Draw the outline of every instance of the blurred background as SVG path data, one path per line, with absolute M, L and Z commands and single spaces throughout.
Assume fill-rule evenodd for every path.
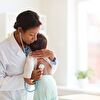
M 99 12 L 100 6 L 100 1 L 98 0 L 0 0 L 0 41 L 4 40 L 6 38 L 14 31 L 13 27 L 15 20 L 16 16 L 21 12 L 27 10 L 32 10 L 37 12 L 40 16 L 40 20 L 42 21 L 41 32 L 47 35 L 48 37 L 48 48 L 49 48 L 54 51 L 57 56 L 58 62 L 58 68 L 55 74 L 54 73 L 54 77 L 57 83 L 59 94 L 60 95 L 64 95 L 76 93 L 84 93 L 100 95 L 100 10 Z

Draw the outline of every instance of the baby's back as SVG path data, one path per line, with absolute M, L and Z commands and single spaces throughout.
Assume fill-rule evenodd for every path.
M 49 58 L 38 58 L 37 60 L 36 69 L 41 68 L 39 67 L 41 63 L 42 64 L 44 65 L 43 71 L 43 75 L 51 75 L 52 73 L 52 66 L 45 60 Z

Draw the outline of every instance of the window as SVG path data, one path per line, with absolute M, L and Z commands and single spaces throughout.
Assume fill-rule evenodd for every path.
M 100 51 L 100 10 L 99 12 L 100 7 L 100 5 L 99 7 L 100 1 L 98 0 L 69 0 L 68 5 L 68 28 L 67 26 L 68 32 L 68 45 L 68 75 L 67 82 L 68 82 L 67 86 L 69 87 L 80 88 L 78 83 L 78 81 L 75 74 L 78 71 L 76 70 L 81 70 L 83 71 L 89 69 L 87 68 L 91 68 L 93 71 L 93 75 L 87 84 L 84 84 L 86 85 L 82 87 L 80 87 L 84 89 L 86 87 L 88 90 L 89 86 L 91 89 L 98 89 L 98 86 L 100 90 L 100 86 Z M 82 84 L 84 83 L 79 83 Z

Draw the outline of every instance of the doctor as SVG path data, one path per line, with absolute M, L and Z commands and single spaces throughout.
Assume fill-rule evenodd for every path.
M 23 75 L 22 77 L 25 61 L 27 55 L 30 50 L 29 46 L 27 45 L 37 40 L 37 35 L 39 31 L 41 23 L 39 20 L 39 16 L 34 12 L 29 10 L 21 13 L 17 16 L 16 21 L 14 25 L 15 30 L 16 29 L 10 37 L 2 42 L 0 45 L 0 100 L 26 100 L 27 96 L 27 94 L 25 90 L 24 89 L 24 82 Z M 48 50 L 43 50 L 45 51 L 39 51 L 33 54 L 35 55 L 32 56 L 37 57 L 50 57 L 52 62 L 55 59 L 54 56 L 53 52 L 52 52 Z M 40 69 L 36 70 L 34 70 L 32 74 L 32 77 L 34 81 L 39 80 L 41 78 L 42 70 Z

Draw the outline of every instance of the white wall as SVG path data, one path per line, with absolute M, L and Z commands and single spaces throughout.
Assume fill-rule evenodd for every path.
M 29 9 L 32 10 L 39 12 L 39 8 L 40 4 L 39 0 L 0 0 L 0 13 L 3 12 L 21 12 L 21 11 Z
M 32 10 L 38 12 L 36 13 L 40 13 L 39 9 L 40 11 L 40 1 L 38 0 L 0 0 L 0 23 L 1 21 L 0 30 L 0 42 L 6 38 L 4 37 L 8 37 L 6 36 L 14 30 L 13 26 L 15 22 L 17 14 L 18 14 L 23 11 L 28 10 Z
M 49 40 L 49 44 L 50 48 L 54 50 L 58 57 L 59 64 L 58 65 L 58 69 L 56 73 L 55 72 L 55 77 L 58 85 L 66 85 L 66 81 L 67 79 L 66 75 L 67 69 L 67 61 L 66 57 L 67 55 L 67 51 L 66 47 L 67 43 L 66 37 L 67 39 L 66 19 L 67 19 L 66 12 L 67 8 L 66 10 L 66 3 L 67 5 L 66 1 L 68 0 L 42 0 L 41 3 L 41 13 L 46 15 L 47 17 L 47 33 Z

